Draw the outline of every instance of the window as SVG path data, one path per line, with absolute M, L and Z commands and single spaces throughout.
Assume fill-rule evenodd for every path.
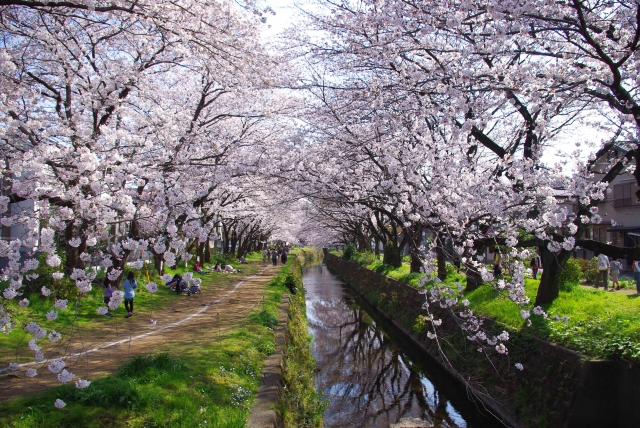
M 607 231 L 606 229 L 611 226 L 601 226 L 599 227 L 595 226 L 587 230 L 586 235 L 586 239 L 591 239 L 597 241 L 606 243 L 607 241 Z
M 629 207 L 633 205 L 637 205 L 635 194 L 635 187 L 633 182 L 624 183 L 615 185 L 613 190 L 614 196 L 613 204 L 615 208 Z

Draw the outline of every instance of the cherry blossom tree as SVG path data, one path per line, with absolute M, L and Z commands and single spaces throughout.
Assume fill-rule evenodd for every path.
M 558 276 L 579 236 L 592 219 L 599 219 L 592 209 L 603 197 L 603 190 L 614 175 L 605 173 L 605 178 L 594 184 L 589 166 L 578 167 L 572 175 L 561 165 L 550 168 L 541 161 L 546 150 L 571 138 L 577 127 L 607 118 L 607 113 L 593 96 L 588 96 L 565 76 L 575 76 L 573 66 L 531 49 L 521 49 L 531 36 L 524 22 L 534 8 L 527 5 L 480 5 L 452 2 L 440 2 L 430 6 L 409 2 L 339 2 L 329 4 L 330 14 L 310 16 L 317 28 L 330 34 L 322 44 L 310 44 L 309 51 L 320 76 L 331 73 L 332 80 L 311 82 L 309 86 L 317 88 L 316 94 L 332 116 L 341 116 L 331 126 L 333 131 L 355 134 L 371 153 L 394 151 L 384 144 L 384 137 L 404 148 L 413 139 L 429 137 L 436 135 L 444 142 L 431 147 L 413 158 L 429 170 L 430 178 L 455 176 L 456 182 L 445 182 L 430 191 L 457 192 L 456 188 L 483 190 L 465 205 L 456 204 L 452 209 L 460 218 L 454 219 L 450 214 L 432 215 L 447 206 L 447 202 L 431 194 L 408 206 L 410 215 L 419 216 L 411 222 L 447 230 L 448 238 L 460 243 L 472 238 L 475 254 L 485 246 L 525 232 L 537 236 L 525 243 L 539 246 L 546 261 L 538 302 L 546 302 L 557 296 Z M 571 217 L 555 197 L 560 189 L 564 197 L 581 205 L 578 217 Z M 620 160 L 611 171 L 617 174 L 633 154 L 628 152 L 626 160 Z M 470 181 L 454 167 L 465 161 Z M 400 184 L 383 192 L 391 196 L 406 183 L 398 176 Z M 413 186 L 409 195 L 423 194 L 427 187 Z M 387 156 L 381 168 L 398 169 Z M 520 12 L 523 22 L 505 18 Z M 360 131 L 376 117 L 366 136 Z M 351 145 L 352 134 L 341 139 Z M 421 214 L 428 212 L 433 218 L 421 219 Z M 408 132 L 399 131 L 409 122 Z M 501 204 L 486 206 L 497 199 Z M 439 157 L 433 151 L 447 154 Z
M 117 284 L 132 255 L 148 249 L 169 267 L 191 258 L 190 245 L 207 243 L 218 220 L 253 197 L 242 191 L 252 188 L 246 178 L 257 171 L 259 160 L 276 136 L 268 84 L 276 65 L 257 42 L 260 17 L 229 2 L 188 1 L 182 2 L 77 2 L 3 2 L 1 26 L 3 44 L 0 56 L 0 96 L 4 102 L 0 115 L 0 140 L 5 194 L 0 199 L 3 226 L 24 225 L 27 235 L 22 239 L 0 242 L 0 256 L 9 258 L 9 265 L 3 272 L 2 330 L 7 333 L 16 325 L 6 308 L 20 300 L 19 307 L 29 306 L 28 299 L 23 298 L 24 286 L 36 278 L 37 257 L 22 258 L 21 248 L 44 253 L 47 265 L 54 270 L 51 286 L 41 288 L 43 297 L 56 298 L 55 282 L 66 276 L 75 283 L 78 297 L 91 290 L 98 273 L 90 266 L 101 266 L 106 272 L 105 281 Z M 35 337 L 31 348 L 39 362 L 45 358 L 44 349 L 35 342 L 47 335 L 34 321 L 26 330 Z M 49 367 L 64 383 L 74 377 L 64 369 L 64 362 Z M 33 208 L 4 214 L 11 205 L 29 201 Z M 56 299 L 55 308 L 64 309 L 68 300 Z M 51 332 L 48 339 L 60 341 L 60 333 Z M 112 309 L 119 305 L 122 296 L 115 295 Z M 255 10 L 254 5 L 244 3 L 245 8 Z M 79 380 L 79 388 L 89 385 Z M 155 283 L 146 288 L 156 290 Z M 133 261 L 134 268 L 142 261 Z

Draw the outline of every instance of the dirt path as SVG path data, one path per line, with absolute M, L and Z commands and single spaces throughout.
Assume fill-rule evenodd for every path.
M 619 290 L 613 290 L 610 282 L 609 285 L 609 292 L 611 292 L 623 294 L 631 296 L 637 295 L 637 291 L 636 291 L 635 287 L 631 288 L 627 288 Z M 582 287 L 586 289 L 594 290 L 596 289 L 593 285 L 589 285 L 581 284 L 581 288 Z M 604 290 L 604 288 L 600 286 L 599 290 Z
M 105 318 L 104 328 L 99 331 L 77 331 L 54 351 L 46 353 L 48 360 L 65 355 L 66 368 L 80 378 L 92 380 L 114 372 L 121 361 L 133 355 L 155 352 L 159 347 L 168 343 L 177 344 L 181 342 L 192 344 L 213 342 L 225 331 L 232 328 L 247 317 L 262 300 L 264 287 L 278 272 L 280 267 L 266 266 L 259 273 L 239 279 L 237 283 L 217 290 L 210 286 L 203 289 L 202 295 L 180 296 L 173 305 L 160 311 L 151 312 L 151 308 L 134 308 L 135 316 L 128 319 L 120 317 Z M 17 374 L 6 374 L 0 377 L 0 401 L 13 397 L 39 391 L 60 384 L 55 376 L 47 370 L 48 361 L 42 363 L 26 363 Z M 37 368 L 38 376 L 31 379 L 24 377 L 25 370 L 30 367 Z M 156 320 L 155 326 L 149 323 L 151 316 Z

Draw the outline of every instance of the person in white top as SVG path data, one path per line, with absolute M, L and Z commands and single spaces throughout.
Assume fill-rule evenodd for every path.
M 238 271 L 238 270 L 233 268 L 232 266 L 227 264 L 225 267 L 223 272 L 226 273 L 237 273 Z
M 608 289 L 608 272 L 610 267 L 610 263 L 608 257 L 603 254 L 599 254 L 597 258 L 597 273 L 595 285 L 595 288 L 598 288 L 601 281 L 603 282 L 604 288 L 606 292 Z
M 614 260 L 610 262 L 610 271 L 612 282 L 612 288 L 610 291 L 616 290 L 620 290 L 620 286 L 618 278 L 619 278 L 620 271 L 622 270 L 622 265 L 619 259 L 614 259 Z

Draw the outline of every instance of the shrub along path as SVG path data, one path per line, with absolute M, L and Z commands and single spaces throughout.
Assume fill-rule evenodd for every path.
M 46 389 L 59 384 L 57 378 L 46 367 L 53 358 L 65 356 L 66 368 L 80 378 L 93 381 L 102 376 L 114 373 L 120 363 L 133 355 L 157 353 L 170 349 L 179 353 L 180 349 L 215 343 L 219 337 L 245 319 L 262 302 L 264 289 L 269 281 L 280 272 L 281 266 L 265 266 L 256 274 L 244 277 L 239 274 L 224 274 L 239 276 L 235 284 L 216 289 L 211 286 L 203 286 L 202 295 L 177 296 L 174 303 L 160 310 L 152 311 L 152 307 L 138 305 L 134 309 L 134 317 L 123 319 L 124 309 L 119 308 L 112 317 L 106 317 L 100 329 L 77 329 L 71 337 L 66 337 L 53 352 L 46 352 L 47 360 L 42 363 L 28 363 L 22 366 L 20 371 L 3 375 L 0 379 L 0 401 Z M 38 376 L 31 379 L 25 377 L 24 372 L 29 366 L 38 369 Z M 154 319 L 156 324 L 150 323 L 150 319 Z

